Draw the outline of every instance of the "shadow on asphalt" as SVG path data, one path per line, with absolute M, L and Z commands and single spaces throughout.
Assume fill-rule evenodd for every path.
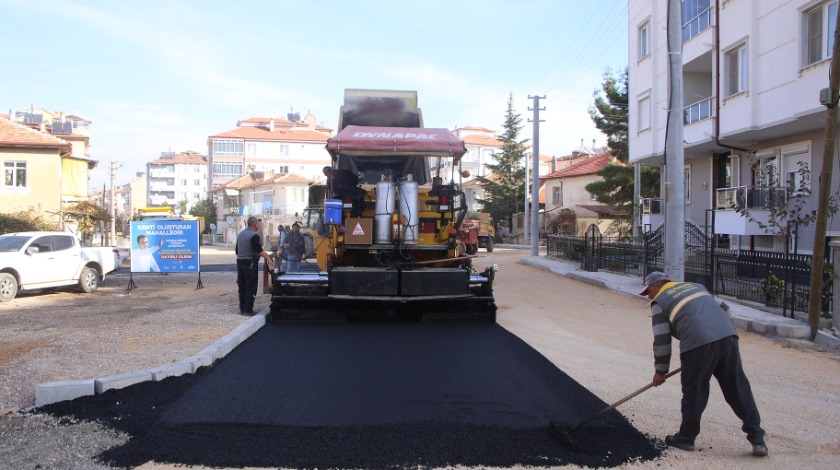
M 343 324 L 268 324 L 222 360 L 196 374 L 147 383 L 41 408 L 41 412 L 103 422 L 132 436 L 128 444 L 102 452 L 100 459 L 113 466 L 132 467 L 150 461 L 221 467 L 260 466 L 302 468 L 407 468 L 462 465 L 469 466 L 548 466 L 570 464 L 610 468 L 635 459 L 650 460 L 662 453 L 661 442 L 640 433 L 617 410 L 574 432 L 574 437 L 586 451 L 574 451 L 555 441 L 548 433 L 548 421 L 571 427 L 607 405 L 517 337 L 495 324 L 347 323 Z

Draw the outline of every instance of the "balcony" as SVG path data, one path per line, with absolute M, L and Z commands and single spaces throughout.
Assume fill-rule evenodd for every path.
M 715 233 L 719 234 L 742 235 L 770 235 L 762 226 L 767 227 L 771 213 L 774 209 L 786 207 L 788 191 L 785 187 L 759 187 L 741 186 L 730 188 L 721 188 L 717 190 L 715 201 Z
M 712 117 L 712 98 L 710 97 L 694 103 L 684 108 L 684 125 L 688 125 Z
M 176 172 L 172 169 L 151 169 L 149 172 L 149 178 L 170 178 L 174 179 L 176 176 Z
M 645 232 L 648 232 L 655 229 L 664 223 L 663 200 L 660 198 L 642 198 L 640 201 L 640 224 Z

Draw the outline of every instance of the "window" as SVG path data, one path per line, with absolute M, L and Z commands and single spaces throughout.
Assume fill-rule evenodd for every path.
M 255 143 L 247 143 L 246 148 L 247 146 L 247 155 L 250 156 L 256 156 L 257 152 L 257 144 Z
M 777 158 L 774 149 L 769 152 L 760 153 L 756 156 L 758 160 L 752 167 L 753 175 L 753 186 L 769 188 L 778 186 L 779 179 L 777 174 L 778 172 Z
M 201 186 L 202 182 L 202 180 L 198 179 L 194 179 L 194 185 L 197 186 Z
M 685 42 L 707 29 L 710 25 L 710 0 L 682 0 L 683 41 Z
M 43 253 L 52 251 L 51 238 L 50 236 L 41 236 L 32 242 L 27 249 L 34 247 L 38 249 L 38 253 Z
M 6 161 L 4 164 L 4 185 L 10 187 L 26 187 L 26 162 L 20 161 Z
M 650 56 L 650 26 L 649 21 L 645 21 L 638 29 L 638 60 L 640 60 L 649 56 Z
M 243 146 L 244 144 L 242 140 L 224 139 L 217 139 L 213 141 L 213 156 L 243 157 Z
M 213 174 L 213 178 L 237 178 L 243 175 L 243 163 L 214 163 L 212 169 Z
M 649 92 L 646 92 L 639 98 L 638 103 L 638 118 L 639 132 L 650 129 L 651 127 L 651 122 L 650 99 Z
M 743 44 L 725 54 L 726 91 L 727 97 L 747 90 L 747 49 L 745 44 Z
M 552 201 L 554 205 L 558 206 L 562 206 L 563 204 L 562 183 L 558 183 L 558 186 L 553 187 L 552 192 Z
M 809 145 L 805 144 L 781 149 L 782 157 L 785 173 L 785 183 L 793 195 L 804 195 L 810 191 L 810 177 L 812 173 L 810 166 L 810 156 Z
M 832 51 L 838 3 L 837 1 L 829 1 L 809 10 L 804 11 L 802 23 L 803 31 L 803 67 L 820 61 L 829 57 Z
M 53 246 L 55 251 L 60 251 L 69 249 L 75 246 L 75 238 L 72 236 L 59 235 L 61 236 L 53 236 L 52 238 Z
M 691 204 L 691 166 L 687 164 L 684 168 L 684 182 L 685 200 L 685 204 Z

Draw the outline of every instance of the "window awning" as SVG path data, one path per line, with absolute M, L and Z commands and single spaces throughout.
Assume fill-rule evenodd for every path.
M 232 197 L 238 197 L 240 194 L 239 190 L 227 188 L 224 189 L 226 195 Z

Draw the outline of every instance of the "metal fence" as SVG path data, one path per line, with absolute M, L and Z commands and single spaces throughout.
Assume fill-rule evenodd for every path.
M 711 292 L 763 304 L 770 307 L 781 308 L 784 315 L 793 317 L 795 312 L 807 312 L 810 293 L 811 255 L 721 249 L 715 247 L 710 236 L 706 235 L 698 225 L 686 222 L 685 280 L 704 284 Z M 584 237 L 565 235 L 547 235 L 547 256 L 579 262 L 582 269 L 591 270 L 602 269 L 619 273 L 643 277 L 651 271 L 664 270 L 664 240 L 662 228 L 639 239 L 620 239 L 601 237 L 590 228 Z M 828 317 L 831 310 L 833 266 L 828 262 L 821 294 L 824 315 Z

